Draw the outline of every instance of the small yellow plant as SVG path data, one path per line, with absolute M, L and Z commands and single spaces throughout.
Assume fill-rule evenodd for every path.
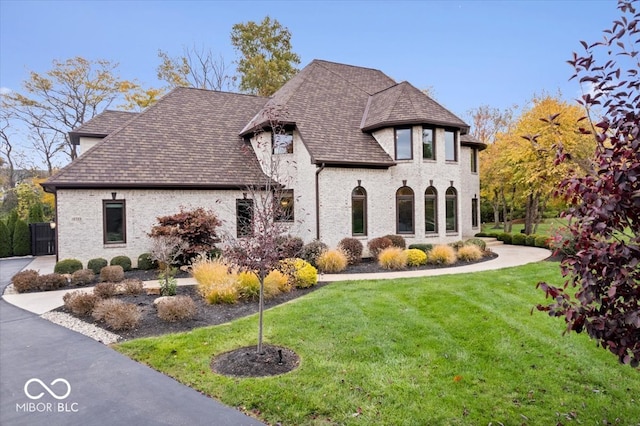
M 337 273 L 343 271 L 347 267 L 348 263 L 348 259 L 346 255 L 343 251 L 336 249 L 332 249 L 324 252 L 319 256 L 316 262 L 319 270 L 325 273 Z
M 228 265 L 219 259 L 213 260 L 201 258 L 194 263 L 191 268 L 191 273 L 198 284 L 198 291 L 205 299 L 209 304 L 222 303 L 236 303 L 239 297 L 238 290 L 238 273 L 236 269 Z
M 392 246 L 384 249 L 379 253 L 378 257 L 378 261 L 379 265 L 383 268 L 388 269 L 398 270 L 406 268 L 408 260 L 407 254 L 403 248 Z
M 481 249 L 475 245 L 467 245 L 462 247 L 458 251 L 458 258 L 465 261 L 475 261 L 480 260 L 483 256 Z
M 260 284 L 258 276 L 252 272 L 243 271 L 238 274 L 238 290 L 240 297 L 246 300 L 258 300 L 260 291 Z
M 448 245 L 436 245 L 429 253 L 428 258 L 428 262 L 435 264 L 443 264 L 450 265 L 456 262 L 457 258 L 456 253 L 454 248 Z
M 289 293 L 292 289 L 292 285 L 289 280 L 288 276 L 284 274 L 278 270 L 272 270 L 265 278 L 264 284 L 265 290 L 266 295 L 267 291 L 275 293 L 276 289 L 278 293 Z
M 425 252 L 419 249 L 406 249 L 405 252 L 407 256 L 407 264 L 410 266 L 418 266 L 423 265 L 427 263 L 427 256 Z
M 283 273 L 288 275 L 291 284 L 298 288 L 307 288 L 317 284 L 317 269 L 305 260 L 297 258 L 289 258 L 280 261 L 280 267 Z

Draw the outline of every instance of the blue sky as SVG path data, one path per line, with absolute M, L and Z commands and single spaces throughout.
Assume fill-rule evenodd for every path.
M 596 41 L 618 15 L 615 1 L 587 0 L 577 1 L 290 1 L 27 1 L 0 0 L 0 88 L 18 90 L 30 71 L 44 72 L 50 69 L 53 61 L 79 56 L 89 59 L 105 59 L 119 63 L 119 73 L 122 78 L 135 79 L 147 86 L 162 86 L 156 77 L 158 48 L 178 56 L 186 45 L 209 48 L 230 62 L 236 59 L 229 37 L 233 24 L 251 20 L 258 21 L 269 15 L 291 30 L 293 50 L 301 56 L 301 68 L 315 58 L 379 69 L 398 81 L 406 80 L 419 88 L 432 88 L 438 101 L 465 120 L 467 110 L 485 104 L 502 109 L 514 104 L 523 105 L 535 94 L 560 92 L 569 101 L 579 95 L 578 83 L 568 81 L 572 70 L 566 62 L 574 51 L 581 51 L 580 40 Z

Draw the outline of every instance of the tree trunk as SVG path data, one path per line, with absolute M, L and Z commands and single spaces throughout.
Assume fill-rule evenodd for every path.
M 500 226 L 500 208 L 501 204 L 502 204 L 500 199 L 498 189 L 494 190 L 494 197 L 492 203 L 493 210 L 494 214 L 494 229 L 498 229 Z
M 264 300 L 264 285 L 265 273 L 262 271 L 260 271 L 260 281 L 259 304 L 259 322 L 258 339 L 257 352 L 260 356 L 264 353 L 263 348 L 263 322 Z

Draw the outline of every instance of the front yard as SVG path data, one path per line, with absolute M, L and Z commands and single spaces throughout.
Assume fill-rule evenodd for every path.
M 215 355 L 257 342 L 257 315 L 253 315 L 227 324 L 197 329 L 190 332 L 129 341 L 115 346 L 118 350 L 206 394 L 266 421 L 285 425 L 348 424 L 510 425 L 603 424 L 637 425 L 640 418 L 640 371 L 618 364 L 614 356 L 595 346 L 585 335 L 562 335 L 563 322 L 531 309 L 545 298 L 535 286 L 539 280 L 560 281 L 558 263 L 543 262 L 535 264 L 491 272 L 412 279 L 341 282 L 329 285 L 303 297 L 265 312 L 265 342 L 293 349 L 300 357 L 300 366 L 291 373 L 267 378 L 233 378 L 214 374 L 209 367 Z

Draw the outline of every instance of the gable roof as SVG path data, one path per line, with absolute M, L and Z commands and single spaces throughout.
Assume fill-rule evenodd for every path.
M 254 154 L 238 133 L 251 116 L 265 104 L 267 98 L 188 88 L 176 88 L 152 106 L 134 117 L 48 180 L 44 185 L 46 189 L 91 187 L 182 188 L 242 188 L 252 184 L 259 185 L 265 183 L 265 177 Z
M 138 115 L 139 113 L 123 111 L 109 110 L 105 110 L 69 133 L 71 143 L 75 145 L 79 144 L 79 138 L 83 136 L 96 137 L 102 138 L 119 129 L 132 118 Z

